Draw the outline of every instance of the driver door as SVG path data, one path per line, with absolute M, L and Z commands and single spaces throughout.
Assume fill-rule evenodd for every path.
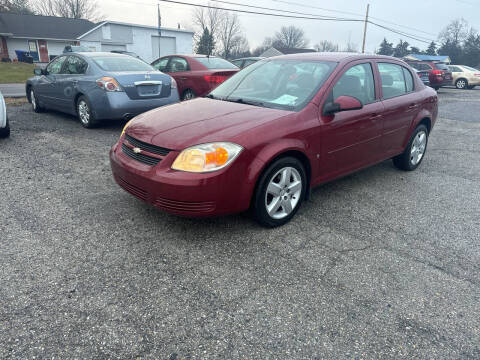
M 379 93 L 375 81 L 373 63 L 362 61 L 348 65 L 343 73 L 335 79 L 334 84 L 329 90 L 327 98 L 321 108 L 322 136 L 322 162 L 320 166 L 323 178 L 334 178 L 353 171 L 377 161 L 382 157 L 381 150 L 381 140 L 383 125 L 383 117 L 384 107 L 379 98 Z M 350 96 L 358 99 L 363 104 L 363 109 L 340 112 L 327 116 L 323 112 L 323 107 L 327 104 L 332 102 L 340 96 Z
M 57 109 L 58 105 L 56 99 L 56 86 L 57 78 L 61 72 L 66 56 L 59 56 L 49 63 L 45 70 L 45 74 L 41 76 L 34 88 L 37 98 L 46 105 L 50 108 Z

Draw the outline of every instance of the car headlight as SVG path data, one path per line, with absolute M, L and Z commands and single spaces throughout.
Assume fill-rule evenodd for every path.
M 233 143 L 223 142 L 215 143 L 202 144 L 191 147 L 184 150 L 178 155 L 171 167 L 172 169 L 176 170 L 199 173 L 215 171 L 224 168 L 236 158 L 243 149 L 241 146 Z

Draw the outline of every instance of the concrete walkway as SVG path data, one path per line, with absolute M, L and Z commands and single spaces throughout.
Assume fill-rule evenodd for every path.
M 25 97 L 26 95 L 25 88 L 25 84 L 23 83 L 13 83 L 9 84 L 0 84 L 0 91 L 3 95 L 5 97 Z

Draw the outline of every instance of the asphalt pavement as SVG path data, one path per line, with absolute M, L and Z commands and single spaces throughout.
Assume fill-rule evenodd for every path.
M 75 118 L 57 113 L 34 114 L 28 105 L 8 107 L 12 131 L 10 139 L 0 140 L 0 353 L 1 359 L 66 358 L 91 359 L 326 359 L 420 358 L 425 359 L 480 359 L 480 90 L 464 91 L 440 89 L 440 117 L 430 137 L 426 157 L 416 172 L 401 172 L 388 161 L 317 188 L 290 224 L 274 229 L 261 228 L 246 214 L 204 220 L 186 219 L 160 212 L 123 191 L 112 181 L 107 152 L 120 134 L 122 122 L 110 122 L 95 130 L 83 129 Z
M 3 95 L 5 97 L 12 97 L 16 98 L 21 97 L 25 97 L 26 95 L 25 83 L 11 83 L 9 84 L 0 84 L 0 91 Z

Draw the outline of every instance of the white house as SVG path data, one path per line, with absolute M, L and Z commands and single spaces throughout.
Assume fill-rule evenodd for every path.
M 0 59 L 7 58 L 11 60 L 17 59 L 16 50 L 28 51 L 33 58 L 35 62 L 47 62 L 55 56 L 60 55 L 66 45 L 82 45 L 93 51 L 101 51 L 122 50 L 134 52 L 147 62 L 151 62 L 161 56 L 173 54 L 191 54 L 193 50 L 193 32 L 181 29 L 161 28 L 156 27 L 110 21 L 106 21 L 96 24 L 84 19 L 74 19 L 57 17 L 6 13 L 0 13 Z

